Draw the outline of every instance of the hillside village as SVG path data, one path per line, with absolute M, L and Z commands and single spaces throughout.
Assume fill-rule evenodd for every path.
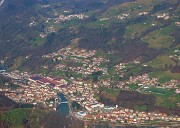
M 160 126 L 165 125 L 177 128 L 180 124 L 180 115 L 179 111 L 180 105 L 180 72 L 179 68 L 180 64 L 180 57 L 179 32 L 180 27 L 179 14 L 179 1 L 175 0 L 166 2 L 163 0 L 156 1 L 156 0 L 143 1 L 139 0 L 124 2 L 118 4 L 112 0 L 112 3 L 107 0 L 103 0 L 94 7 L 98 3 L 92 4 L 79 2 L 75 3 L 67 1 L 58 4 L 54 3 L 38 4 L 32 9 L 37 16 L 30 15 L 28 19 L 22 13 L 23 18 L 26 22 L 20 20 L 21 14 L 14 14 L 18 24 L 12 24 L 6 28 L 6 23 L 2 23 L 0 35 L 2 56 L 0 62 L 0 77 L 10 79 L 11 82 L 2 82 L 0 90 L 5 96 L 19 104 L 20 107 L 23 103 L 32 105 L 32 110 L 40 109 L 55 112 L 59 112 L 58 108 L 62 103 L 59 94 L 64 95 L 67 100 L 69 111 L 68 117 L 72 117 L 83 122 L 85 128 L 89 128 L 88 125 L 109 122 L 107 123 L 119 126 Z M 9 32 L 9 28 L 14 25 L 16 31 Z M 72 107 L 74 102 L 80 106 L 78 109 Z M 24 26 L 20 29 L 17 29 L 22 22 Z M 11 47 L 12 51 L 4 52 Z M 12 18 L 3 20 L 9 22 Z M 119 98 L 124 91 L 123 98 Z M 146 100 L 150 97 L 149 104 Z M 81 4 L 85 6 L 77 8 Z M 32 7 L 27 5 L 23 8 L 29 7 Z M 4 47 L 8 43 L 8 48 Z M 16 35 L 12 38 L 10 35 Z M 139 98 L 141 95 L 144 99 Z M 128 103 L 132 101 L 136 103 Z M 14 54 L 11 56 L 7 55 Z M 22 31 L 22 33 L 17 32 Z
M 180 121 L 180 117 L 175 115 L 169 116 L 165 113 L 147 112 L 141 112 L 139 111 L 121 107 L 117 105 L 115 106 L 107 106 L 100 102 L 95 98 L 95 94 L 98 94 L 100 87 L 112 88 L 111 84 L 114 80 L 106 79 L 99 79 L 99 83 L 89 83 L 88 81 L 84 81 L 82 77 L 88 77 L 94 73 L 99 71 L 103 73 L 103 75 L 109 75 L 108 71 L 106 67 L 102 67 L 101 64 L 110 61 L 102 57 L 98 57 L 95 50 L 89 51 L 82 49 L 74 49 L 67 47 L 60 50 L 51 54 L 44 55 L 41 57 L 51 59 L 55 61 L 69 61 L 75 65 L 78 65 L 71 67 L 66 65 L 67 63 L 54 65 L 54 68 L 56 71 L 71 72 L 81 76 L 81 77 L 68 77 L 64 75 L 58 78 L 53 78 L 49 76 L 44 76 L 41 74 L 30 74 L 26 72 L 22 73 L 18 71 L 14 71 L 9 73 L 7 72 L 1 73 L 4 75 L 13 79 L 14 84 L 17 84 L 21 87 L 15 91 L 7 88 L 3 90 L 7 92 L 5 95 L 17 102 L 24 103 L 29 103 L 35 106 L 41 103 L 47 108 L 56 110 L 58 102 L 57 92 L 61 92 L 67 97 L 69 101 L 75 101 L 79 103 L 85 110 L 86 114 L 76 117 L 85 120 L 98 120 L 115 122 L 132 124 L 143 123 L 147 123 L 148 121 L 161 120 L 173 122 L 177 122 Z M 138 85 L 136 91 L 143 93 L 150 88 L 161 88 L 174 89 L 174 93 L 180 93 L 179 90 L 180 80 L 172 80 L 168 82 L 161 84 L 158 82 L 158 78 L 150 78 L 148 74 L 143 74 L 136 76 L 131 76 L 128 80 L 119 82 L 113 87 L 117 89 L 130 90 L 132 89 L 128 85 L 134 84 Z M 123 77 L 124 72 L 123 70 L 129 63 L 121 63 L 114 66 L 116 72 L 120 72 L 119 76 Z M 41 66 L 45 69 L 48 69 L 48 66 Z M 179 103 L 176 104 L 179 105 Z

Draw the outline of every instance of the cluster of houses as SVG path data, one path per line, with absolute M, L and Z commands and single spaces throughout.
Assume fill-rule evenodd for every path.
M 161 87 L 166 88 L 173 88 L 171 89 L 175 88 L 173 89 L 178 89 L 178 87 L 180 84 L 180 80 L 172 80 L 167 82 L 166 82 L 161 85 Z
M 70 101 L 77 101 L 82 107 L 86 108 L 87 111 L 90 111 L 96 108 L 103 108 L 104 106 L 104 104 L 100 103 L 95 99 L 97 98 L 94 98 L 94 94 L 98 92 L 98 85 L 93 85 L 89 83 L 84 83 L 79 80 L 80 81 L 74 80 L 72 80 L 72 83 L 70 85 L 66 86 L 62 87 L 64 88 L 59 88 L 59 91 L 63 93 L 67 96 Z
M 57 18 L 47 18 L 45 22 L 46 26 L 44 30 L 45 32 L 40 34 L 39 36 L 42 38 L 46 37 L 49 33 L 56 32 L 54 25 L 60 23 L 62 21 L 68 21 L 74 19 L 80 19 L 80 20 L 88 18 L 90 16 L 88 16 L 84 14 L 75 14 L 71 15 L 59 15 L 59 17 Z M 33 26 L 37 24 L 37 23 L 33 21 L 33 22 L 30 23 L 29 26 Z M 46 5 L 48 6 L 45 5 L 43 7 L 45 8 L 50 6 Z M 57 13 L 54 15 L 58 15 Z M 65 11 L 63 12 L 68 12 L 66 11 Z M 54 24 L 52 24 L 53 21 Z M 52 22 L 50 22 L 51 20 Z
M 14 90 L 9 88 L 5 88 L 3 91 L 8 92 L 4 94 L 11 99 L 19 103 L 27 103 L 31 104 L 36 105 L 40 104 L 47 108 L 50 108 L 56 110 L 56 107 L 58 102 L 57 91 L 54 90 L 57 89 L 61 88 L 61 86 L 67 85 L 67 83 L 64 79 L 60 79 L 56 78 L 56 79 L 48 77 L 44 77 L 39 75 L 32 75 L 32 76 L 25 72 L 26 73 L 21 73 L 18 71 L 13 71 L 15 72 L 5 73 L 6 76 L 11 78 L 14 83 L 19 85 L 20 86 L 18 89 Z M 27 82 L 24 82 L 25 81 Z
M 144 74 L 142 75 L 134 76 L 130 77 L 129 81 L 126 83 L 131 84 L 138 84 L 140 86 L 145 85 L 150 86 L 154 86 L 158 85 L 158 78 L 154 78 L 150 79 L 148 74 Z
M 126 63 L 120 63 L 114 66 L 115 68 L 116 74 L 120 75 L 118 76 L 120 77 L 124 77 L 125 73 L 125 72 L 122 70 L 126 68 Z
M 180 27 L 180 22 L 175 22 L 175 24 L 176 26 Z
M 158 13 L 155 15 L 157 17 L 155 18 L 167 20 L 170 18 L 169 13 Z
M 101 86 L 110 88 L 112 80 L 110 78 L 106 79 L 102 79 L 97 83 L 86 82 L 81 78 L 66 78 L 71 82 L 68 82 L 62 78 L 55 78 L 47 77 L 40 75 L 30 75 L 26 72 L 22 73 L 18 71 L 13 71 L 15 72 L 5 73 L 5 75 L 13 79 L 16 84 L 20 85 L 20 87 L 17 91 L 10 90 L 5 94 L 10 98 L 18 102 L 30 103 L 35 105 L 40 103 L 49 108 L 53 108 L 55 110 L 58 102 L 57 91 L 65 94 L 69 101 L 76 101 L 83 107 L 88 111 L 85 113 L 77 113 L 78 116 L 85 120 L 97 120 L 117 122 L 124 123 L 129 123 L 133 124 L 142 123 L 148 121 L 158 120 L 173 121 L 180 121 L 179 117 L 173 116 L 167 116 L 166 114 L 158 113 L 150 113 L 134 111 L 129 109 L 121 108 L 117 106 L 106 106 L 95 99 L 95 95 L 99 92 L 98 88 Z M 42 56 L 50 59 L 62 61 L 63 60 L 78 63 L 81 65 L 70 66 L 66 67 L 66 63 L 60 63 L 53 67 L 57 70 L 67 71 L 67 69 L 75 73 L 83 74 L 84 75 L 88 74 L 89 75 L 97 71 L 102 71 L 104 75 L 107 75 L 108 73 L 106 66 L 101 66 L 102 63 L 110 61 L 102 57 L 96 56 L 96 51 L 94 50 L 87 51 L 87 50 L 67 47 L 60 50 L 56 52 Z M 141 74 L 143 75 L 134 76 L 130 77 L 130 79 L 126 81 L 119 81 L 117 84 L 117 88 L 128 89 L 128 84 L 136 84 L 140 87 L 146 87 L 159 85 L 158 78 L 150 78 L 148 74 Z M 177 93 L 179 93 L 177 86 L 179 85 L 179 81 L 173 80 L 163 84 L 168 88 L 175 88 Z M 114 66 L 114 72 L 119 72 L 123 71 L 126 67 L 128 63 L 120 63 Z M 44 68 L 48 69 L 48 66 L 44 66 Z M 26 80 L 25 83 L 21 81 Z
M 42 57 L 50 58 L 54 59 L 55 58 L 60 61 L 63 60 L 72 61 L 70 62 L 78 63 L 78 65 L 77 66 L 73 65 L 74 66 L 68 66 L 68 70 L 69 70 L 78 74 L 81 74 L 85 76 L 92 74 L 94 72 L 101 71 L 106 72 L 107 69 L 104 67 L 100 67 L 100 66 L 102 62 L 106 62 L 110 61 L 106 59 L 101 57 L 95 57 L 96 52 L 93 50 L 88 51 L 83 49 L 78 49 L 64 48 L 58 51 L 58 52 L 46 55 L 45 55 Z M 65 64 L 59 64 L 55 66 L 56 70 L 59 70 L 66 71 L 67 67 Z
M 180 118 L 177 116 L 168 116 L 167 114 L 161 113 L 156 113 L 154 112 L 150 113 L 135 111 L 130 109 L 118 107 L 119 106 L 106 106 L 103 104 L 99 102 L 94 98 L 94 94 L 98 93 L 98 89 L 99 85 L 97 84 L 92 85 L 91 83 L 85 83 L 81 81 L 83 80 L 75 80 L 73 79 L 71 84 L 69 84 L 63 79 L 57 78 L 45 77 L 38 75 L 29 75 L 25 72 L 26 73 L 20 73 L 19 71 L 15 71 L 11 73 L 6 73 L 6 75 L 14 79 L 24 79 L 24 78 L 28 79 L 28 80 L 27 84 L 18 83 L 21 87 L 21 88 L 15 91 L 10 90 L 6 90 L 6 91 L 10 92 L 5 95 L 17 102 L 26 103 L 30 103 L 35 105 L 39 103 L 42 103 L 47 107 L 51 108 L 56 109 L 57 91 L 64 93 L 68 98 L 71 101 L 76 101 L 88 111 L 84 115 L 84 112 L 80 117 L 85 120 L 109 121 L 113 122 L 126 123 L 131 124 L 146 123 L 150 121 L 162 120 L 167 121 L 173 121 L 175 122 L 180 121 Z M 146 80 L 149 80 L 148 75 L 144 74 L 145 75 L 130 78 L 131 83 L 135 83 L 138 81 L 137 80 L 142 82 L 143 84 L 147 84 Z M 55 101 L 50 101 L 50 99 L 55 99 Z M 171 81 L 174 82 L 179 82 L 177 81 Z M 154 79 L 153 82 L 151 83 L 154 83 Z
M 45 38 L 47 35 L 43 33 L 39 33 L 41 34 L 39 35 L 41 38 Z
M 122 15 L 118 15 L 117 19 L 121 19 L 122 20 L 127 18 L 131 15 L 128 13 L 123 13 Z
M 46 27 L 45 32 L 48 33 L 56 32 L 56 31 L 53 25 L 52 26 Z
M 137 14 L 140 16 L 145 15 L 147 15 L 149 14 L 149 12 L 144 11 Z
M 140 12 L 134 15 L 133 13 L 133 15 L 130 13 L 125 13 L 125 12 L 121 14 L 120 13 L 117 17 L 116 15 L 116 18 L 121 20 L 129 18 L 132 16 L 141 16 L 150 14 L 149 11 L 143 11 L 141 12 Z M 174 14 L 164 13 L 155 13 L 157 14 L 153 14 L 150 16 L 155 17 L 158 19 L 162 19 L 167 20 L 171 18 L 169 17 L 176 16 Z M 110 19 L 113 17 L 103 17 L 105 18 L 101 18 L 100 21 L 105 21 Z M 179 26 L 180 26 L 180 23 L 179 22 L 175 22 L 176 25 Z M 139 6 L 139 9 L 143 7 L 141 6 Z M 170 9 L 172 9 L 171 7 Z
M 50 7 L 50 5 L 42 5 L 41 8 L 46 8 Z
M 109 20 L 109 18 L 101 18 L 100 21 L 105 21 Z
M 173 59 L 174 60 L 180 61 L 180 50 L 174 50 L 174 54 L 169 56 L 169 58 Z
M 84 49 L 73 49 L 73 50 L 69 47 L 65 48 L 63 48 L 56 52 L 51 53 L 46 55 L 41 56 L 47 58 L 55 58 L 55 57 L 59 60 L 66 59 L 70 58 L 72 56 L 76 57 L 89 58 L 94 56 L 96 52 L 95 50 L 90 50 L 88 51 Z
M 136 84 L 140 87 L 149 88 L 151 86 L 155 86 L 159 84 L 158 79 L 159 78 L 149 78 L 149 75 L 147 74 L 143 74 L 141 75 L 130 77 L 130 79 L 126 81 L 120 81 L 116 83 L 118 84 L 114 85 L 114 87 L 128 90 L 130 89 L 128 85 L 132 84 Z M 113 82 L 109 79 L 105 80 L 100 80 L 102 86 L 103 85 L 105 87 L 111 88 L 111 82 Z M 126 67 L 122 65 L 124 65 L 123 63 L 116 66 L 117 68 L 118 66 L 119 71 L 121 69 L 123 69 Z M 118 69 L 114 70 L 116 71 Z
M 44 32 L 45 30 L 45 33 L 41 33 L 40 32 L 39 37 L 44 38 L 50 33 L 56 32 L 55 27 L 53 25 L 45 27 Z
M 119 122 L 121 124 L 143 124 L 155 121 L 161 120 L 161 122 L 178 122 L 180 121 L 180 117 L 176 116 L 168 116 L 167 114 L 163 113 L 148 112 L 143 112 L 135 111 L 130 109 L 124 108 L 118 108 L 114 107 L 114 109 L 106 110 L 108 109 L 103 109 L 96 111 L 92 111 L 88 113 L 87 114 L 84 118 L 85 120 L 98 121 L 102 121 Z
M 131 14 L 129 13 L 121 13 L 123 14 L 119 14 L 119 15 L 115 17 L 118 19 L 123 20 L 129 18 L 130 18 Z M 147 15 L 150 13 L 147 11 L 142 11 L 144 12 L 140 12 L 136 15 L 138 16 Z M 106 17 L 102 18 L 101 17 L 100 21 L 106 21 L 112 18 Z M 166 16 L 166 18 L 167 18 L 167 17 Z
M 172 89 L 176 89 L 176 91 L 174 92 L 179 93 L 179 87 L 178 87 L 180 84 L 180 80 L 175 80 L 173 79 L 167 82 L 161 84 L 157 81 L 160 79 L 156 78 L 149 78 L 149 75 L 147 74 L 141 74 L 143 75 L 139 75 L 134 77 L 130 77 L 129 81 L 128 81 L 122 85 L 131 84 L 137 84 L 139 86 L 146 88 L 153 87 L 151 86 L 156 87 L 157 87 L 157 84 L 158 85 L 160 85 L 160 86 L 158 86 L 158 88 L 163 88 Z
M 176 89 L 175 93 L 180 93 L 179 87 L 178 86 L 180 85 L 180 81 L 179 80 L 175 80 L 173 79 L 167 82 L 160 84 L 158 80 L 160 79 L 156 78 L 150 78 L 148 74 L 145 73 L 145 74 L 130 77 L 130 79 L 126 81 L 119 81 L 116 86 L 113 87 L 129 90 L 130 89 L 128 85 L 134 84 L 138 86 L 138 87 L 137 91 L 141 91 L 138 89 L 142 88 L 146 89 L 152 87 L 164 88 L 171 89 Z M 104 87 L 111 88 L 111 80 L 109 79 L 105 80 L 100 80 L 100 84 L 104 86 Z M 123 69 L 125 68 L 125 64 L 124 63 L 120 64 L 122 63 L 119 64 L 115 66 L 117 68 L 118 66 L 118 70 L 116 68 L 115 72 L 116 71 Z
M 81 19 L 79 20 L 83 19 L 88 18 L 88 16 L 84 14 L 75 14 L 71 15 L 66 15 L 68 16 L 63 15 L 59 15 L 59 17 L 55 19 L 55 23 L 59 23 L 61 21 L 66 21 L 74 19 Z
M 47 107 L 51 108 L 56 109 L 57 91 L 60 92 L 64 93 L 68 98 L 68 100 L 72 101 L 76 101 L 88 111 L 84 115 L 84 112 L 80 117 L 85 120 L 109 121 L 114 122 L 133 124 L 144 123 L 151 121 L 159 120 L 170 121 L 180 121 L 180 118 L 177 116 L 167 116 L 167 114 L 161 113 L 150 113 L 135 111 L 125 108 L 121 108 L 117 106 L 106 106 L 102 103 L 98 102 L 94 96 L 94 94 L 98 93 L 99 84 L 84 83 L 83 80 L 78 80 L 72 79 L 70 84 L 69 84 L 63 79 L 57 78 L 45 77 L 38 75 L 29 75 L 26 73 L 21 73 L 17 71 L 14 72 L 10 73 L 6 73 L 6 75 L 14 79 L 24 79 L 24 78 L 28 79 L 28 80 L 27 84 L 17 83 L 17 84 L 21 86 L 21 88 L 15 91 L 10 90 L 6 90 L 6 91 L 10 92 L 5 95 L 17 102 L 19 102 L 30 103 L 35 105 L 39 103 L 42 103 Z M 144 74 L 145 75 L 130 78 L 130 82 L 135 83 L 140 80 L 143 84 L 147 84 L 146 80 L 149 80 L 148 75 Z M 55 101 L 50 101 L 50 99 L 55 99 Z M 154 80 L 151 82 L 154 83 Z M 171 81 L 174 82 L 178 82 L 176 81 Z
M 38 22 L 32 21 L 33 22 L 29 23 L 29 27 L 35 26 L 37 23 Z
M 43 77 L 39 75 L 33 75 L 29 77 L 29 81 L 33 82 L 34 83 L 38 83 L 42 85 L 43 86 L 48 86 L 52 87 L 57 88 L 61 87 L 63 85 L 67 85 L 68 83 L 66 80 L 59 78 Z

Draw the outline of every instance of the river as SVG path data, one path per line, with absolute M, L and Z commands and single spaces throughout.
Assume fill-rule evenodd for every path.
M 60 100 L 59 99 L 58 112 L 59 112 L 63 115 L 65 116 L 69 115 L 69 110 L 68 101 L 65 96 L 64 94 L 60 93 L 58 93 L 58 96 Z

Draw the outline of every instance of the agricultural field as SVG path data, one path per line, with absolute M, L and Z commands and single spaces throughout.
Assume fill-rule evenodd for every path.
M 136 84 L 131 84 L 129 85 L 128 85 L 130 90 L 134 90 L 134 91 L 140 87 Z
M 178 73 L 173 73 L 170 71 L 156 71 L 154 72 L 153 72 L 149 74 L 151 78 L 159 78 L 160 80 L 164 79 L 168 80 L 166 79 L 170 80 L 172 79 L 179 80 L 180 80 L 180 74 Z
M 125 39 L 128 39 L 126 40 L 134 38 L 135 36 L 139 36 L 142 32 L 149 28 L 149 23 L 148 25 L 145 21 L 145 23 L 140 23 L 131 25 L 127 27 L 126 26 L 125 36 L 124 34 Z
M 133 107 L 134 110 L 143 111 L 147 111 L 147 106 L 145 105 L 137 105 Z
M 144 40 L 148 43 L 150 48 L 160 49 L 161 48 L 168 48 L 173 44 L 173 40 L 174 40 L 172 36 L 170 36 L 170 35 L 173 30 L 173 28 L 171 27 L 165 27 L 167 28 L 162 28 L 158 30 L 156 30 L 152 32 L 151 32 L 147 35 L 145 36 Z
M 144 91 L 147 92 L 156 96 L 156 105 L 159 106 L 168 108 L 177 106 L 178 101 L 179 103 L 179 98 L 180 98 L 179 94 L 177 94 L 175 93 L 175 89 L 171 89 L 157 88 L 152 88 L 154 87 L 147 89 Z
M 153 60 L 147 63 L 148 65 L 154 67 L 154 68 L 158 68 L 162 67 L 162 68 L 166 67 L 166 68 L 170 66 L 171 66 L 171 67 L 176 65 L 177 63 L 167 55 L 161 55 L 163 56 L 159 56 L 157 57 Z
M 27 126 L 31 126 L 35 128 L 36 127 L 40 127 L 40 122 L 42 118 L 46 115 L 46 111 L 39 110 L 35 109 L 37 110 L 28 109 L 22 108 L 24 109 L 18 108 L 20 109 L 16 109 L 6 112 L 4 112 L 0 117 L 2 121 L 3 122 L 4 122 L 12 128 L 22 128 L 26 126 L 26 123 L 28 124 Z
M 3 113 L 1 117 L 3 122 L 5 121 L 6 123 L 6 120 L 8 124 L 9 122 L 10 126 L 12 126 L 14 128 L 23 128 L 22 124 L 23 120 L 24 119 L 30 114 L 30 110 L 28 109 L 16 109 L 5 113 Z
M 31 47 L 42 46 L 45 42 L 45 38 L 42 38 L 38 37 L 34 39 L 29 42 L 29 45 L 33 46 Z
M 135 2 L 128 2 L 118 5 L 114 6 L 110 8 L 104 13 L 103 12 L 102 16 L 110 17 L 119 15 L 124 13 L 128 13 L 132 15 L 133 16 L 137 15 L 139 12 L 146 11 L 150 11 L 154 5 L 155 5 L 162 1 L 162 0 L 157 1 L 155 0 L 147 0 L 149 1 L 145 0 L 147 1 L 142 0 L 138 0 Z
M 113 98 L 117 98 L 115 97 L 119 94 L 120 90 L 121 89 L 111 89 L 104 87 L 100 88 L 100 90 L 101 90 L 105 93 L 107 97 Z

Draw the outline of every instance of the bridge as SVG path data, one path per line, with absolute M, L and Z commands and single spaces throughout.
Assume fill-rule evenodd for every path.
M 68 103 L 68 101 L 64 101 L 66 102 L 59 102 L 60 104 L 63 103 Z

